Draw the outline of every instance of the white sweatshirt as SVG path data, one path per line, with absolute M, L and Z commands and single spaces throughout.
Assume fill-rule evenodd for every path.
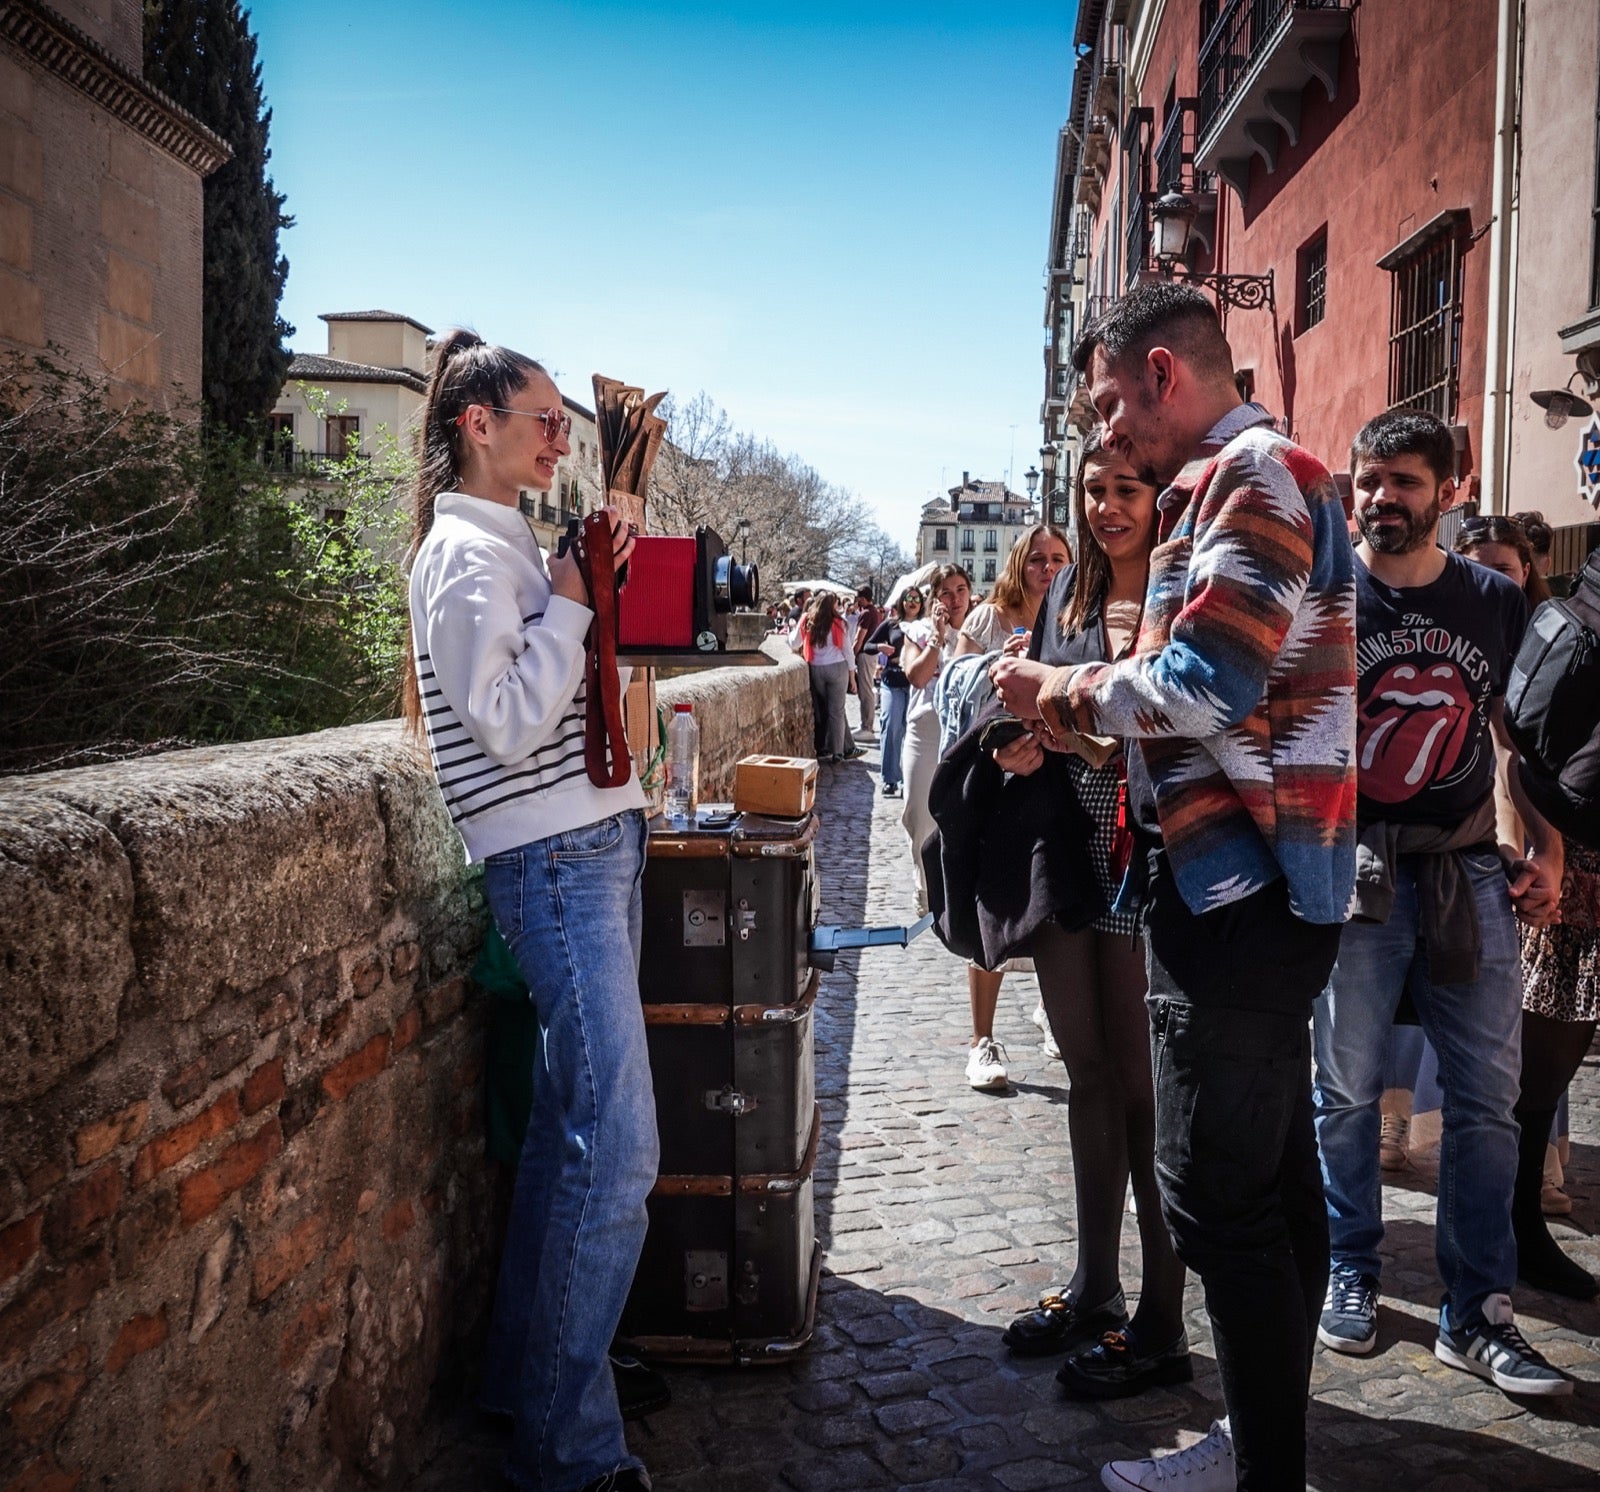
M 425 728 L 440 790 L 472 862 L 646 805 L 636 777 L 615 789 L 596 788 L 588 779 L 584 761 L 584 640 L 594 614 L 588 607 L 553 594 L 543 557 L 523 516 L 513 507 L 457 493 L 444 493 L 436 500 L 434 521 L 415 558 L 410 581 L 410 610 Z

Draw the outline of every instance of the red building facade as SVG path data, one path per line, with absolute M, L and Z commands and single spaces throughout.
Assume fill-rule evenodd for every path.
M 1490 323 L 1498 6 L 1483 0 L 1080 0 L 1077 37 L 1081 53 L 1059 155 L 1046 313 L 1046 459 L 1062 483 L 1070 474 L 1075 434 L 1094 423 L 1080 382 L 1070 368 L 1070 345 L 1083 321 L 1143 278 L 1194 275 L 1217 296 L 1226 331 L 1250 394 L 1280 417 L 1281 428 L 1341 473 L 1354 431 L 1373 414 L 1398 404 L 1430 410 L 1456 429 L 1460 473 L 1474 494 L 1480 472 Z M 1195 216 L 1185 255 L 1158 261 L 1154 208 L 1177 191 Z M 1271 276 L 1270 288 L 1231 278 Z

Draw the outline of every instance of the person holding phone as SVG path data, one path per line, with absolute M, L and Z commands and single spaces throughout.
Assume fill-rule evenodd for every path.
M 1069 1074 L 1068 1120 L 1075 1182 L 1078 1260 L 1070 1279 L 1013 1322 L 1001 1338 L 1014 1355 L 1031 1357 L 1078 1348 L 1056 1375 L 1068 1392 L 1087 1397 L 1120 1397 L 1193 1378 L 1181 1307 L 1185 1274 L 1162 1220 L 1154 1162 L 1155 1103 L 1145 999 L 1147 987 L 1138 912 L 1121 897 L 1125 875 L 1140 863 L 1127 822 L 1126 773 L 1140 766 L 1121 757 L 1098 769 L 1077 755 L 1046 754 L 1044 733 L 1029 731 L 994 754 L 998 765 L 1023 775 L 1047 769 L 1077 799 L 1096 827 L 1089 851 L 1109 911 L 1086 929 L 1070 932 L 1048 921 L 1034 935 L 1031 949 L 1047 1016 Z M 1081 521 L 1078 563 L 1055 578 L 1033 631 L 1028 657 L 1043 668 L 1116 661 L 1131 653 L 1137 634 L 1155 531 L 1156 489 L 1091 432 L 1080 459 L 1076 491 Z M 1138 1307 L 1130 1321 L 1119 1276 L 1121 1220 L 1129 1176 L 1137 1204 L 1143 1265 Z
M 933 772 L 938 763 L 940 728 L 934 697 L 935 683 L 944 664 L 955 655 L 961 629 L 972 603 L 971 576 L 957 563 L 939 567 L 928 583 L 929 601 L 927 618 L 905 621 L 900 663 L 909 687 L 906 733 L 902 754 L 906 799 L 901 821 L 910 841 L 919 916 L 927 910 L 927 886 L 921 859 L 922 845 L 935 828 L 928 802 Z
M 923 595 L 916 586 L 909 586 L 888 608 L 889 613 L 878 625 L 867 640 L 867 645 L 879 658 L 879 685 L 883 700 L 880 729 L 881 783 L 884 798 L 900 797 L 902 789 L 902 754 L 910 687 L 899 661 L 905 638 L 904 628 L 908 622 L 920 619 L 923 608 Z
M 423 409 L 410 576 L 411 642 L 402 706 L 410 728 L 425 733 L 440 792 L 472 863 L 482 863 L 489 909 L 528 986 L 539 1025 L 533 1111 L 519 1165 L 488 1344 L 483 1407 L 515 1421 L 505 1474 L 517 1489 L 648 1489 L 650 1479 L 625 1444 L 609 1353 L 646 1233 L 645 1199 L 656 1179 L 658 1144 L 637 974 L 646 832 L 643 794 L 635 777 L 612 789 L 594 786 L 584 764 L 585 640 L 594 617 L 581 567 L 573 556 L 543 556 L 519 507 L 520 490 L 549 491 L 571 427 L 558 389 L 539 362 L 456 329 L 439 341 Z M 607 508 L 618 569 L 632 552 L 633 538 L 617 511 Z

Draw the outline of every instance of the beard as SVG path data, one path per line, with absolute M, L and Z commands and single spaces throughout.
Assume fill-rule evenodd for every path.
M 1422 514 L 1413 514 L 1401 507 L 1387 504 L 1378 509 L 1368 509 L 1356 517 L 1357 526 L 1362 538 L 1375 552 L 1390 555 L 1404 555 L 1433 544 L 1433 532 L 1442 511 L 1436 492 Z M 1400 523 L 1385 527 L 1378 527 L 1373 520 L 1379 517 L 1401 519 Z

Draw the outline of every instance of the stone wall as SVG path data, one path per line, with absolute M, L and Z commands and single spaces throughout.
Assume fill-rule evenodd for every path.
M 439 805 L 426 764 L 392 723 L 0 782 L 0 1489 L 340 1488 L 400 1481 L 431 1395 L 471 1374 L 496 1242 L 494 1187 L 481 1132 L 482 1012 L 464 980 L 484 925 L 481 894 Z M 713 779 L 737 750 L 797 750 L 810 730 L 804 670 L 787 660 L 780 669 L 722 672 L 662 686 L 697 702 Z
M 715 670 L 661 681 L 658 687 L 658 702 L 669 711 L 678 701 L 691 703 L 700 732 L 700 795 L 703 802 L 731 800 L 735 763 L 744 756 L 760 752 L 809 757 L 813 751 L 812 713 L 806 664 L 781 640 L 768 640 L 763 649 L 779 666 Z

